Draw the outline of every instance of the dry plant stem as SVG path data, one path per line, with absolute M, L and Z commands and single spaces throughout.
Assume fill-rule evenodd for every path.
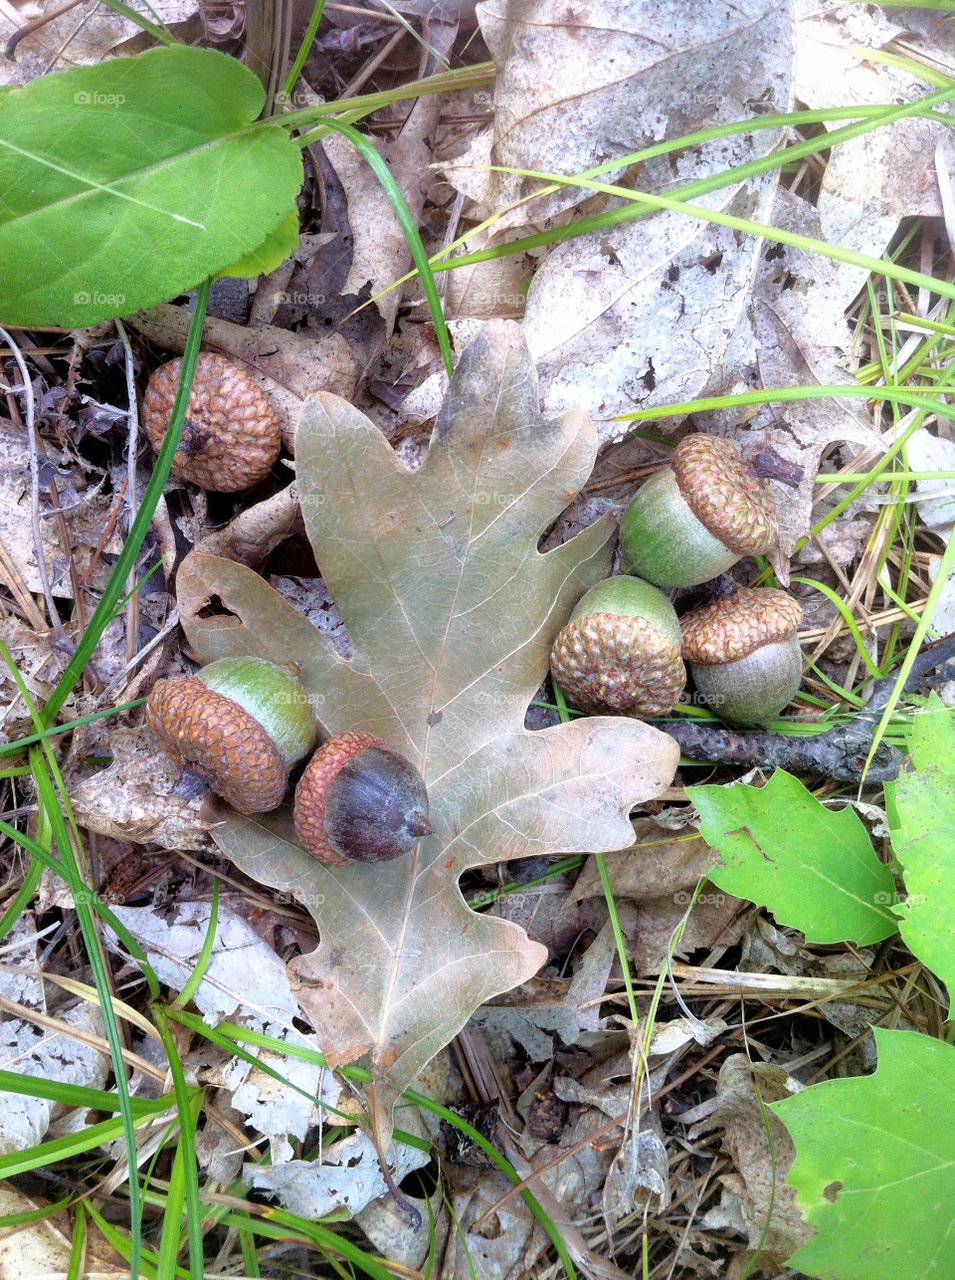
M 381 64 L 393 51 L 404 38 L 406 33 L 404 28 L 400 27 L 371 59 L 364 64 L 362 68 L 339 96 L 340 101 L 357 95 L 360 90 Z
M 666 730 L 678 743 L 684 755 L 692 759 L 751 767 L 781 767 L 791 771 L 821 774 L 837 781 L 859 783 L 876 721 L 860 718 L 847 725 L 841 725 L 814 738 L 793 738 L 766 732 L 741 732 L 719 729 L 689 721 L 667 726 Z M 866 775 L 866 780 L 874 782 L 890 781 L 898 776 L 902 754 L 882 742 Z
M 138 441 L 138 408 L 136 394 L 133 353 L 128 335 L 120 319 L 116 319 L 115 324 L 124 349 L 124 366 L 126 379 L 128 428 L 127 445 L 127 478 L 126 489 L 130 528 L 135 520 L 138 500 L 136 484 L 136 464 Z M 135 590 L 136 580 L 136 571 L 132 570 L 127 580 L 128 601 L 126 607 L 126 653 L 127 663 L 131 663 L 134 657 L 139 629 L 139 597 Z
M 0 335 L 12 354 L 18 368 L 22 383 L 25 408 L 31 482 L 31 515 L 35 558 L 42 591 L 48 611 L 49 623 L 60 645 L 71 653 L 72 647 L 63 629 L 52 597 L 43 550 L 39 514 L 39 474 L 38 443 L 35 419 L 35 407 L 32 385 L 27 367 L 19 348 L 5 329 L 0 328 Z
M 49 10 L 25 23 L 15 31 L 7 43 L 5 50 L 5 56 L 12 61 L 17 46 L 21 40 L 37 31 L 45 25 L 71 10 L 81 3 L 81 0 L 66 0 L 66 3 Z
M 290 54 L 293 0 L 248 0 L 245 6 L 246 16 L 245 42 L 249 66 L 259 78 L 266 92 L 264 116 L 272 116 L 276 96 L 282 89 Z
M 74 622 L 78 631 L 82 632 L 86 624 L 76 563 L 72 553 L 72 542 L 65 518 L 65 511 L 74 510 L 76 505 L 69 508 L 63 508 L 55 475 L 51 473 L 48 484 L 48 495 L 50 502 L 50 509 L 40 518 L 47 519 L 55 519 L 64 557 L 68 561 L 71 587 L 75 612 Z

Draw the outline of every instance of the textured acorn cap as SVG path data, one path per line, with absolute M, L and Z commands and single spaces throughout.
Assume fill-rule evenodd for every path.
M 196 677 L 178 677 L 158 681 L 148 697 L 146 710 L 148 723 L 168 754 L 206 780 L 211 789 L 240 813 L 251 814 L 269 811 L 281 803 L 288 782 L 288 771 L 279 751 L 261 724 L 233 700 L 208 688 Z
M 675 447 L 672 466 L 680 493 L 696 517 L 713 536 L 739 556 L 765 554 L 774 546 L 777 535 L 777 521 L 775 505 L 768 487 L 748 471 L 732 441 L 698 432 L 685 438 Z
M 671 710 L 685 687 L 686 673 L 679 649 L 679 625 L 671 603 L 660 591 L 635 577 L 619 576 L 597 583 L 582 598 L 556 640 L 551 653 L 551 671 L 556 682 L 574 705 L 586 712 L 610 711 L 641 716 L 663 715 Z
M 279 422 L 265 395 L 250 377 L 225 357 L 209 353 L 200 353 L 181 438 L 172 466 L 173 473 L 214 492 L 233 492 L 252 488 L 268 475 L 279 454 L 281 442 Z M 179 382 L 182 360 L 176 359 L 153 371 L 143 401 L 142 420 L 152 445 L 158 450 L 168 427 Z
M 688 663 L 706 665 L 724 664 L 742 659 L 762 646 L 788 639 L 795 635 L 802 618 L 802 608 L 795 599 L 782 590 L 740 586 L 730 598 L 712 601 L 681 618 L 683 659 Z
M 364 731 L 346 731 L 329 739 L 312 757 L 296 788 L 293 815 L 296 834 L 302 848 L 325 865 L 338 866 L 354 862 L 376 864 L 408 853 L 419 840 L 433 831 L 428 816 L 428 798 L 423 779 L 412 765 L 377 736 Z

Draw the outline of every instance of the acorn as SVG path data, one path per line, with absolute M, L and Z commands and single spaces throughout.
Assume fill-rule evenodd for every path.
M 325 865 L 338 866 L 354 861 L 373 864 L 394 859 L 410 852 L 422 838 L 432 833 L 427 790 L 421 775 L 405 757 L 392 750 L 378 736 L 362 731 L 347 731 L 329 739 L 313 756 L 296 787 L 293 817 L 300 846 Z
M 797 633 L 803 612 L 798 602 L 782 590 L 740 586 L 729 598 L 715 600 L 681 617 L 683 658 L 691 671 L 696 689 L 717 716 L 732 724 L 765 726 L 789 704 L 799 687 L 802 675 L 802 656 Z
M 184 768 L 203 779 L 210 789 L 243 815 L 266 812 L 279 806 L 287 789 L 290 767 L 309 752 L 317 731 L 306 688 L 287 669 L 257 657 L 233 657 L 214 661 L 193 677 L 178 677 L 157 681 L 149 695 L 146 710 L 147 720 L 166 752 Z
M 172 473 L 214 492 L 232 492 L 250 489 L 268 476 L 279 454 L 281 445 L 280 423 L 267 398 L 253 380 L 237 366 L 220 355 L 201 352 L 189 398 L 181 437 L 172 465 Z M 154 449 L 158 450 L 167 431 L 180 378 L 182 361 L 179 357 L 153 371 L 143 400 L 142 420 Z
M 551 674 L 570 702 L 587 713 L 606 711 L 648 717 L 666 714 L 678 700 L 686 682 L 686 671 L 680 653 L 680 627 L 673 605 L 659 589 L 633 576 L 615 576 L 597 583 L 581 598 L 552 647 Z
M 676 446 L 671 464 L 651 476 L 634 495 L 621 520 L 620 537 L 624 570 L 665 589 L 695 585 L 722 574 L 744 556 L 767 554 L 777 540 L 777 521 L 774 501 L 767 485 L 744 464 L 735 446 L 728 440 L 704 434 L 688 435 Z

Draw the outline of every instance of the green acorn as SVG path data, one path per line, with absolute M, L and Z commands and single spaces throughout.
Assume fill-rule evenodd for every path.
M 583 711 L 627 713 L 641 718 L 662 715 L 672 709 L 686 684 L 686 673 L 680 652 L 680 626 L 673 606 L 660 590 L 633 576 L 616 576 L 598 583 L 582 597 L 553 645 L 550 664 L 553 677 L 570 702 Z
M 178 677 L 157 681 L 147 700 L 147 721 L 168 754 L 183 767 L 200 776 L 214 792 L 243 814 L 266 812 L 279 806 L 287 788 L 290 768 L 311 749 L 317 729 L 305 686 L 285 668 L 256 657 L 231 657 L 213 662 L 193 677 Z
M 803 610 L 796 600 L 780 589 L 739 587 L 729 599 L 715 600 L 681 617 L 683 658 L 688 665 L 698 692 L 717 716 L 732 724 L 765 726 L 787 706 L 799 688 L 802 675 L 802 657 L 798 635 Z
M 675 448 L 671 465 L 655 473 L 640 488 L 628 506 L 621 521 L 620 536 L 624 570 L 665 589 L 695 585 L 721 575 L 744 556 L 767 554 L 777 538 L 776 508 L 768 486 L 749 471 L 731 441 L 704 434 L 687 435 Z

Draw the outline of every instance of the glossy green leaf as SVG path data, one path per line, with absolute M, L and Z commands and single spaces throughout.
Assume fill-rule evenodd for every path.
M 892 935 L 898 927 L 891 910 L 895 891 L 890 870 L 879 862 L 860 817 L 849 807 L 836 811 L 825 808 L 792 776 L 778 768 L 765 786 L 691 787 L 686 791 L 700 812 L 702 838 L 720 853 L 721 863 L 708 877 L 724 891 L 769 907 L 780 924 L 801 929 L 810 944 L 826 944 L 850 940 L 865 946 Z
M 218 52 L 175 46 L 38 78 L 24 88 L 0 94 L 0 322 L 7 324 L 80 326 L 147 307 L 196 286 L 200 280 L 225 270 L 256 249 L 289 217 L 302 177 L 300 153 L 278 123 L 255 122 L 265 99 L 258 78 L 236 61 Z
M 906 1280 L 917 1277 L 952 1277 L 955 1255 L 955 1124 L 955 1047 L 919 1033 L 874 1028 L 879 1066 L 872 1076 L 821 1082 L 792 1097 L 770 1105 L 789 1130 L 798 1151 L 787 1180 L 796 1191 L 797 1205 L 818 1233 L 789 1260 L 802 1273 L 826 1280 Z

